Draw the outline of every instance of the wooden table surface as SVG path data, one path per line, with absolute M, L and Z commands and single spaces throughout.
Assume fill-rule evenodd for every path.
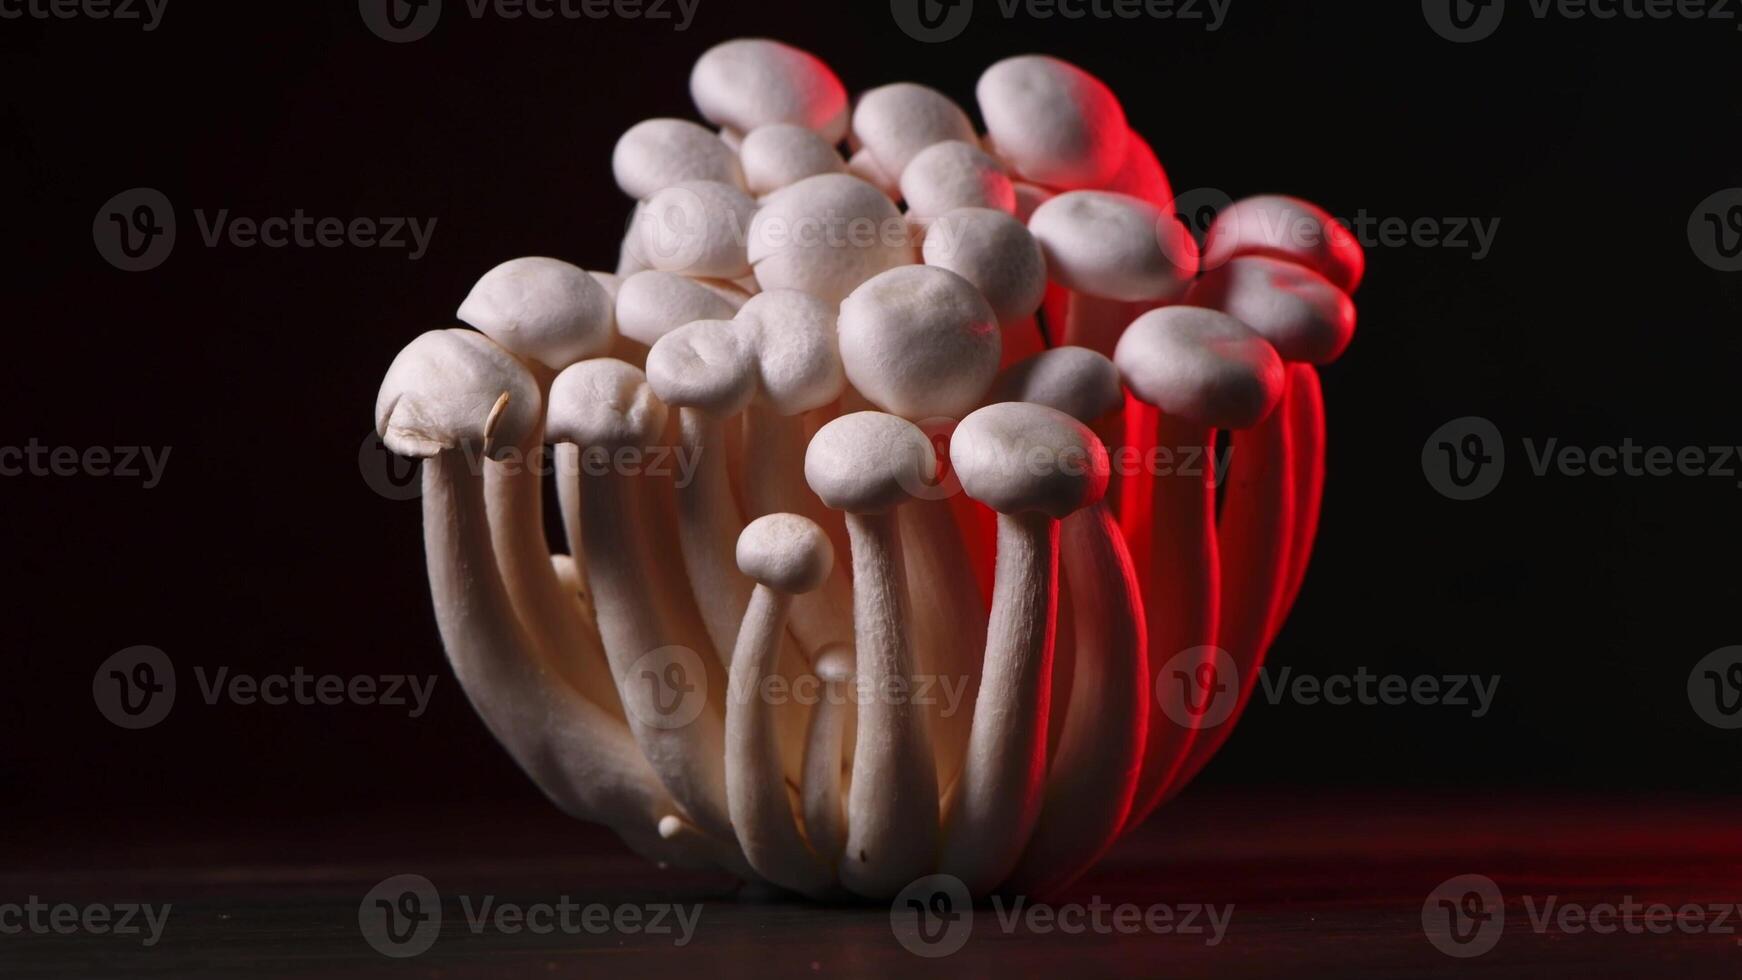
M 1098 869 L 1052 905 L 1233 905 L 1225 936 L 1043 932 L 1026 922 L 1007 929 L 993 906 L 976 909 L 967 942 L 953 955 L 932 959 L 912 955 L 896 939 L 889 906 L 822 908 L 740 889 L 717 877 L 651 869 L 596 832 L 544 810 L 513 814 L 346 815 L 274 826 L 140 829 L 126 841 L 82 837 L 77 828 L 40 828 L 0 872 L 0 927 L 6 903 L 171 903 L 170 914 L 158 945 L 145 949 L 138 937 L 40 932 L 0 936 L 0 977 L 471 977 L 495 976 L 872 977 L 1144 976 L 1393 978 L 1413 976 L 1742 977 L 1742 923 L 1733 918 L 1709 932 L 1599 934 L 1533 925 L 1547 900 L 1588 909 L 1626 900 L 1714 906 L 1742 901 L 1742 809 L 1736 800 L 1272 793 L 1189 794 L 1118 847 Z M 472 931 L 466 914 L 486 897 L 513 904 L 701 905 L 692 938 L 679 946 L 674 935 Z M 413 958 L 389 959 L 370 947 L 359 928 L 359 904 L 376 882 L 403 872 L 426 876 L 441 894 L 441 932 L 431 948 Z M 1455 960 L 1432 946 L 1423 931 L 1423 904 L 1441 882 L 1464 873 L 1490 876 L 1505 895 L 1505 929 L 1490 953 Z

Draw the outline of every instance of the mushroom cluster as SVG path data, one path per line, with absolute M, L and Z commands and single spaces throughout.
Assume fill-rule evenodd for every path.
M 850 101 L 842 82 L 816 57 L 772 40 L 718 44 L 695 64 L 690 89 L 704 124 L 672 118 L 642 121 L 615 144 L 613 175 L 635 206 L 615 272 L 590 272 L 554 258 L 517 258 L 486 272 L 457 310 L 464 327 L 417 336 L 390 366 L 375 408 L 376 429 L 390 450 L 421 459 L 427 567 L 441 637 L 458 680 L 489 730 L 557 807 L 610 828 L 655 862 L 722 869 L 818 899 L 887 898 L 928 873 L 954 874 L 972 891 L 1057 892 L 1196 775 L 1226 738 L 1302 582 L 1316 529 L 1323 482 L 1324 409 L 1316 370 L 1349 344 L 1364 256 L 1345 227 L 1293 197 L 1253 196 L 1219 214 L 1201 244 L 1175 213 L 1169 179 L 1107 85 L 1075 66 L 1040 54 L 1003 59 L 983 73 L 975 90 L 984 133 L 950 97 L 916 83 L 885 84 Z M 553 474 L 568 552 L 552 554 L 543 517 L 546 477 Z

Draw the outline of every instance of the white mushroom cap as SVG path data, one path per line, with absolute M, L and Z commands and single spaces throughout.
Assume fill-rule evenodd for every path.
M 760 517 L 748 524 L 739 536 L 736 547 L 736 560 L 740 571 L 758 583 L 788 595 L 799 595 L 814 591 L 826 581 L 833 566 L 834 552 L 828 536 L 818 524 L 802 516 L 789 513 L 775 513 Z
M 795 288 L 835 304 L 873 275 L 912 261 L 914 250 L 900 214 L 887 196 L 862 180 L 843 174 L 826 174 L 804 179 L 766 197 L 752 221 L 748 255 L 762 289 Z
M 1233 316 L 1269 341 L 1285 361 L 1324 364 L 1335 360 L 1345 351 L 1354 333 L 1357 312 L 1353 300 L 1322 275 L 1302 265 L 1269 257 L 1253 255 L 1236 258 L 1197 279 L 1186 296 L 1186 304 L 1219 310 Z
M 848 173 L 870 184 L 893 200 L 898 199 L 900 194 L 898 176 L 886 173 L 866 148 L 862 148 L 852 154 L 847 163 L 846 168 Z
M 729 279 L 750 274 L 747 256 L 747 233 L 756 203 L 738 187 L 714 181 L 684 181 L 664 188 L 648 199 L 636 217 L 637 254 L 653 269 L 692 276 Z
M 1016 205 L 1014 188 L 999 162 L 976 146 L 952 140 L 933 144 L 915 155 L 901 174 L 900 191 L 907 205 L 909 216 L 923 220 L 934 218 L 954 208 L 963 207 L 991 208 L 1014 214 Z
M 792 123 L 813 129 L 832 145 L 844 136 L 847 124 L 847 92 L 839 79 L 821 60 L 802 50 L 768 39 L 734 39 L 712 47 L 697 60 L 690 77 L 690 93 L 700 113 L 712 123 L 746 133 L 770 123 Z
M 842 395 L 846 382 L 839 352 L 835 307 L 814 297 L 794 290 L 771 290 L 751 298 L 734 318 L 743 339 L 753 349 L 760 392 L 778 414 L 791 416 L 830 404 Z
M 1046 261 L 1037 241 L 1021 221 L 1002 211 L 976 207 L 952 209 L 930 222 L 921 250 L 925 264 L 947 269 L 967 279 L 987 300 L 1000 324 L 1007 328 L 1027 320 L 1040 306 L 1046 291 Z
M 746 135 L 738 150 L 748 190 L 759 197 L 808 177 L 821 174 L 846 172 L 846 165 L 834 148 L 813 130 L 793 124 L 779 123 L 759 127 Z
M 1242 429 L 1256 425 L 1270 414 L 1282 395 L 1286 369 L 1272 346 L 1250 328 L 1227 314 L 1195 307 L 1175 306 L 1147 312 L 1134 321 L 1121 336 L 1113 357 L 1126 384 L 1138 398 L 1167 414 L 1213 428 Z
M 1096 351 L 1084 347 L 1064 346 L 1047 350 L 1010 366 L 998 377 L 988 402 L 1027 402 L 1046 406 L 1062 412 L 1086 424 L 1091 424 L 1119 410 L 1123 406 L 1124 392 L 1118 369 L 1113 361 Z
M 615 311 L 618 327 L 623 336 L 643 344 L 652 345 L 667 333 L 689 322 L 706 319 L 719 320 L 733 318 L 742 299 L 735 303 L 727 296 L 725 284 L 709 284 L 670 272 L 645 271 L 626 277 L 619 287 Z
M 711 131 L 694 123 L 678 119 L 661 118 L 643 121 L 630 128 L 618 141 L 613 151 L 612 166 L 617 185 L 629 196 L 640 201 L 673 184 L 694 180 L 718 181 L 742 187 L 744 181 L 736 154 Z
M 546 432 L 552 443 L 571 442 L 580 446 L 613 449 L 629 446 L 642 447 L 659 443 L 666 427 L 667 408 L 655 395 L 642 371 L 624 362 L 605 357 L 576 363 L 561 372 L 551 384 Z
M 838 645 L 828 647 L 818 653 L 813 668 L 817 677 L 828 684 L 844 683 L 852 679 L 854 666 L 852 653 L 850 649 Z
M 936 479 L 938 465 L 933 444 L 917 426 L 901 418 L 878 412 L 860 412 L 840 416 L 823 426 L 810 441 L 805 458 L 805 478 L 811 488 L 827 507 L 855 514 L 883 513 L 919 494 Z
M 1350 230 L 1322 209 L 1301 199 L 1278 195 L 1264 195 L 1239 200 L 1218 215 L 1207 232 L 1203 252 L 1203 268 L 1213 268 L 1241 255 L 1265 255 L 1304 265 L 1320 273 L 1343 291 L 1352 294 L 1359 286 L 1366 265 L 1363 249 Z
M 940 92 L 919 84 L 902 82 L 871 89 L 860 96 L 852 116 L 852 133 L 855 140 L 875 161 L 882 172 L 899 177 L 918 153 L 933 144 L 944 141 L 959 141 L 978 146 L 978 140 L 971 121 L 963 110 Z
M 516 357 L 481 333 L 460 329 L 429 331 L 412 340 L 395 358 L 384 377 L 375 406 L 375 427 L 384 444 L 393 452 L 410 457 L 432 457 L 445 450 L 480 449 L 493 458 L 502 458 L 530 442 L 537 434 L 541 408 L 540 388 L 528 369 Z
M 1101 191 L 1074 191 L 1061 194 L 1036 208 L 1028 226 L 1046 256 L 1050 278 L 1069 289 L 1104 298 L 1127 302 L 1160 301 L 1178 296 L 1197 270 L 1197 248 L 1187 229 L 1175 217 L 1138 198 Z
M 1063 189 L 1077 189 L 1102 185 L 1117 172 L 1123 162 L 1129 130 L 1124 111 L 1107 85 L 1072 64 L 1047 56 L 1026 55 L 1004 59 L 984 71 L 976 85 L 976 95 L 990 139 L 1000 157 L 1019 175 L 1029 181 Z
M 1036 403 L 1006 402 L 987 406 L 966 417 L 952 435 L 950 451 L 951 464 L 967 495 L 1002 514 L 1036 512 L 1058 519 L 1101 500 L 1108 484 L 1110 467 L 1106 449 L 1090 429 L 1063 412 Z
M 915 420 L 943 416 L 958 418 L 979 404 L 997 372 L 1003 344 L 994 311 L 971 283 L 957 274 L 935 266 L 905 266 L 883 273 L 863 284 L 842 302 L 838 325 L 841 354 L 847 377 L 858 391 L 883 410 Z
M 733 322 L 724 320 L 703 320 L 687 324 L 668 333 L 652 346 L 647 357 L 647 380 L 661 400 L 672 406 L 695 408 L 717 418 L 730 417 L 746 407 L 755 394 L 757 376 L 752 352 L 745 344 Z
M 614 340 L 614 318 L 610 296 L 587 271 L 553 258 L 531 257 L 510 260 L 493 268 L 480 279 L 457 310 L 456 318 L 478 329 L 512 353 L 555 369 L 608 350 Z

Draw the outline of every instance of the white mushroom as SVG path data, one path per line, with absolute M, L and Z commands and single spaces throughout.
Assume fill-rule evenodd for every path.
M 1043 300 L 1046 288 L 1046 262 L 1038 243 L 1022 223 L 1003 211 L 974 207 L 947 211 L 930 224 L 921 248 L 924 263 L 956 272 L 976 288 L 989 303 L 1008 341 L 1010 332 L 1026 327 Z
M 888 898 L 934 866 L 939 823 L 938 786 L 926 714 L 911 698 L 890 693 L 911 690 L 915 674 L 908 591 L 899 536 L 892 511 L 936 478 L 936 459 L 930 441 L 911 423 L 882 413 L 862 412 L 842 416 L 822 427 L 806 450 L 805 472 L 808 483 L 827 506 L 845 512 L 851 541 L 858 688 L 872 694 L 861 704 L 848 805 L 848 837 L 839 867 L 840 882 L 849 890 L 868 897 Z
M 853 655 L 847 650 L 834 647 L 818 657 L 815 664 L 815 674 L 824 686 L 821 698 L 812 713 L 810 730 L 807 735 L 802 786 L 802 807 L 806 837 L 816 855 L 832 865 L 839 859 L 846 842 L 846 812 L 841 790 L 843 762 L 843 741 L 850 705 L 847 687 L 852 678 Z
M 596 603 L 600 631 L 635 740 L 688 821 L 718 840 L 733 840 L 725 792 L 722 705 L 726 677 L 714 657 L 696 654 L 687 631 L 663 612 L 658 596 L 670 579 L 659 574 L 641 529 L 646 509 L 639 478 L 612 464 L 588 474 L 582 493 L 584 562 Z M 617 360 L 594 359 L 567 367 L 551 385 L 547 427 L 551 440 L 575 442 L 584 450 L 612 456 L 621 450 L 641 450 L 662 440 L 667 414 L 640 371 Z
M 1105 448 L 1089 429 L 1061 412 L 1031 403 L 999 403 L 974 412 L 955 430 L 950 459 L 967 495 L 998 512 L 997 568 L 984 663 L 966 761 L 948 808 L 940 869 L 963 880 L 971 894 L 982 894 L 1005 879 L 1018 860 L 1039 815 L 1044 795 L 1050 690 L 1056 619 L 1060 519 L 1102 499 L 1110 469 Z
M 809 848 L 800 833 L 789 798 L 778 726 L 764 683 L 776 673 L 792 597 L 816 590 L 828 578 L 834 555 L 827 536 L 817 524 L 795 514 L 771 514 L 752 521 L 738 538 L 735 557 L 742 572 L 757 583 L 746 611 L 731 664 L 731 683 L 726 724 L 726 780 L 732 823 L 749 865 L 771 882 L 816 898 L 832 891 L 833 874 L 828 864 Z
M 1054 703 L 1052 717 L 1065 719 L 1050 766 L 1045 801 L 1033 834 L 1009 885 L 1025 894 L 1054 894 L 1095 862 L 1120 835 L 1136 792 L 1147 738 L 1152 691 L 1147 656 L 1147 623 L 1136 571 L 1115 514 L 1104 499 L 1063 519 L 1061 527 L 1061 559 L 1071 601 L 1075 656 L 1067 706 Z M 992 398 L 1033 403 L 1062 411 L 1100 433 L 1117 421 L 1125 397 L 1116 366 L 1104 356 L 1084 348 L 1062 347 L 1049 350 L 1002 373 Z M 1055 677 L 1054 694 L 1066 686 Z M 1117 439 L 1109 430 L 1102 442 Z
M 846 172 L 846 165 L 833 147 L 813 130 L 794 124 L 778 123 L 759 127 L 746 135 L 739 149 L 740 159 L 749 191 L 756 196 L 766 195 L 805 178 L 822 174 Z
M 709 48 L 694 65 L 689 82 L 691 96 L 701 115 L 713 123 L 746 134 L 764 125 L 789 122 L 814 130 L 832 145 L 844 137 L 847 124 L 847 95 L 844 86 L 827 65 L 813 55 L 780 42 L 764 39 L 734 39 Z
M 403 350 L 387 373 L 376 404 L 376 430 L 391 451 L 424 459 L 422 500 L 431 592 L 443 643 L 460 684 L 489 729 L 544 792 L 568 813 L 612 826 L 632 847 L 654 859 L 692 863 L 699 855 L 694 843 L 663 841 L 656 827 L 676 807 L 618 721 L 550 675 L 536 654 L 536 644 L 521 625 L 494 561 L 480 474 L 470 466 L 468 454 L 505 456 L 532 443 L 540 410 L 537 384 L 525 367 L 482 335 L 458 329 L 423 333 Z M 720 847 L 708 856 L 720 860 Z
M 644 345 L 651 346 L 667 333 L 688 323 L 703 319 L 730 320 L 747 297 L 728 284 L 697 280 L 674 273 L 650 270 L 631 275 L 623 280 L 618 291 L 615 311 L 618 328 L 623 336 Z
M 1203 267 L 1211 270 L 1234 258 L 1247 255 L 1262 255 L 1297 263 L 1318 272 L 1344 292 L 1352 294 L 1357 290 L 1365 270 L 1365 257 L 1361 245 L 1349 229 L 1318 206 L 1296 198 L 1279 195 L 1262 195 L 1237 201 L 1217 216 L 1207 232 L 1203 249 Z
M 1143 587 L 1150 634 L 1148 648 L 1152 676 L 1181 653 L 1227 644 L 1230 616 L 1221 607 L 1233 569 L 1225 538 L 1218 544 L 1213 432 L 1217 429 L 1251 429 L 1270 415 L 1281 398 L 1285 367 L 1267 342 L 1239 321 L 1214 311 L 1178 305 L 1147 313 L 1132 323 L 1120 341 L 1114 358 L 1132 397 L 1127 406 L 1128 447 L 1142 460 L 1164 451 L 1156 469 L 1145 467 L 1126 480 L 1121 493 L 1122 523 Z M 1163 714 L 1152 714 L 1148 749 L 1128 828 L 1145 818 L 1169 790 L 1177 786 L 1187 759 L 1205 739 L 1195 726 L 1179 726 Z M 1267 628 L 1267 613 L 1241 625 L 1245 632 Z M 1251 463 L 1244 447 L 1237 452 L 1239 468 Z
M 458 319 L 473 326 L 515 355 L 558 368 L 609 349 L 614 325 L 611 296 L 587 271 L 556 259 L 538 257 L 512 259 L 493 268 L 479 280 L 455 313 Z
M 998 162 L 976 146 L 965 142 L 951 140 L 934 144 L 915 154 L 900 175 L 900 190 L 911 218 L 927 222 L 954 208 L 990 208 L 1013 214 L 1016 208 L 1015 193 L 1010 179 Z
M 878 408 L 912 419 L 939 417 L 959 418 L 978 404 L 996 374 L 1002 341 L 995 313 L 978 291 L 963 277 L 937 266 L 904 266 L 883 273 L 865 282 L 842 301 L 839 322 L 840 350 L 848 380 Z
M 714 181 L 684 181 L 665 187 L 645 201 L 636 221 L 638 253 L 652 269 L 703 278 L 734 279 L 751 273 L 747 255 L 747 233 L 756 204 L 738 187 Z
M 742 187 L 744 179 L 736 154 L 710 130 L 685 120 L 664 118 L 646 120 L 630 128 L 618 141 L 613 151 L 612 168 L 618 187 L 631 198 L 643 200 L 674 184 L 695 180 L 716 181 Z
M 835 304 L 870 277 L 913 260 L 914 250 L 899 212 L 885 194 L 860 179 L 844 174 L 825 174 L 801 180 L 767 196 L 752 220 L 748 256 L 762 289 L 790 288 L 806 292 Z
M 1153 204 L 1134 197 L 1102 191 L 1074 191 L 1058 195 L 1036 208 L 1028 226 L 1045 254 L 1050 277 L 1064 287 L 1096 296 L 1127 302 L 1162 302 L 1180 295 L 1197 270 L 1196 245 L 1182 224 Z
M 1102 186 L 1117 172 L 1124 158 L 1129 129 L 1123 109 L 1105 84 L 1073 65 L 1048 56 L 1026 55 L 1004 59 L 987 68 L 976 85 L 976 95 L 994 151 L 1026 181 L 1066 190 Z
M 977 146 L 978 140 L 971 122 L 965 112 L 944 94 L 916 83 L 900 82 L 874 88 L 861 94 L 852 114 L 852 134 L 856 142 L 875 161 L 879 172 L 895 177 L 902 175 L 912 159 L 923 150 L 939 142 L 958 141 Z

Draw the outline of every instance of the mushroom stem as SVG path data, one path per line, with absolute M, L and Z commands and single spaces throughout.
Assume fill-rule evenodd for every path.
M 1222 564 L 1220 611 L 1216 644 L 1228 653 L 1238 674 L 1239 694 L 1231 715 L 1210 730 L 1198 732 L 1184 765 L 1168 791 L 1176 794 L 1198 774 L 1228 738 L 1253 693 L 1266 649 L 1279 623 L 1293 553 L 1295 496 L 1291 454 L 1292 433 L 1287 414 L 1279 408 L 1254 427 L 1236 432 L 1230 482 L 1217 532 Z
M 680 411 L 679 451 L 697 462 L 690 483 L 677 489 L 680 548 L 690 584 L 713 645 L 728 666 L 752 589 L 751 582 L 737 570 L 732 557 L 735 540 L 742 523 L 730 490 L 724 429 L 720 421 L 699 408 L 683 407 Z
M 1118 837 L 1129 814 L 1143 764 L 1151 694 L 1146 653 L 1147 626 L 1137 576 L 1116 519 L 1103 501 L 1063 519 L 1061 549 L 1073 610 L 1076 661 L 1062 737 L 1051 765 L 1045 801 L 1031 840 L 1014 873 L 1010 887 L 1025 894 L 1046 895 L 1060 891 L 1096 861 Z
M 940 793 L 947 793 L 961 772 L 968 744 L 972 717 L 966 706 L 973 704 L 982 672 L 986 614 L 977 579 L 948 500 L 919 499 L 901 507 L 896 513 L 910 598 L 916 666 L 935 694 L 923 708 L 928 716 Z
M 872 898 L 892 895 L 929 870 L 935 860 L 938 831 L 938 787 L 926 713 L 908 697 L 890 695 L 911 686 L 914 670 L 907 583 L 903 568 L 902 547 L 893 513 L 859 514 L 846 513 L 852 555 L 858 684 L 871 693 L 859 707 L 857 736 L 848 805 L 848 839 L 839 872 L 842 883 L 853 892 Z
M 1279 411 L 1286 411 L 1292 439 L 1291 458 L 1296 510 L 1287 584 L 1283 602 L 1273 629 L 1280 629 L 1297 598 L 1309 565 L 1322 507 L 1325 472 L 1326 417 L 1321 384 L 1316 368 L 1311 363 L 1292 364 L 1288 394 Z
M 441 451 L 423 462 L 423 505 L 428 571 L 437 623 L 447 655 L 463 690 L 487 727 L 534 782 L 566 813 L 612 826 L 637 851 L 655 859 L 693 866 L 701 856 L 730 868 L 742 862 L 719 839 L 668 841 L 657 832 L 660 819 L 675 805 L 622 726 L 597 706 L 551 678 L 534 653 L 536 646 L 519 621 L 495 562 L 481 476 L 472 470 L 463 450 Z
M 777 671 L 781 642 L 793 596 L 758 583 L 752 593 L 732 661 L 726 727 L 726 785 L 732 823 L 745 856 L 756 871 L 775 884 L 815 898 L 829 892 L 833 878 L 828 867 L 813 854 L 798 831 L 788 793 L 774 708 L 764 700 L 763 681 Z
M 1216 642 L 1222 570 L 1216 531 L 1215 432 L 1196 423 L 1163 415 L 1155 408 L 1128 394 L 1126 414 L 1130 443 L 1144 464 L 1125 479 L 1121 521 L 1142 585 L 1148 632 L 1148 680 L 1145 690 L 1152 698 L 1163 680 L 1159 675 L 1176 656 L 1191 649 L 1207 650 Z M 1196 726 L 1182 726 L 1163 712 L 1151 713 L 1139 782 L 1126 824 L 1128 830 L 1144 820 L 1159 804 L 1175 780 L 1197 736 Z M 1163 475 L 1147 462 L 1160 459 L 1157 449 L 1170 451 L 1175 467 Z M 1179 472 L 1190 454 L 1199 454 L 1202 471 Z
M 724 674 L 704 655 L 695 658 L 707 675 L 701 678 L 681 678 L 679 707 L 665 705 L 659 690 L 648 687 L 636 673 L 642 657 L 673 645 L 672 628 L 654 611 L 656 577 L 649 568 L 652 563 L 639 529 L 643 526 L 638 493 L 624 473 L 608 472 L 589 478 L 582 492 L 585 563 L 596 603 L 601 634 L 637 743 L 687 817 L 707 834 L 732 840 L 726 795 L 723 762 L 723 727 L 718 704 Z M 695 717 L 684 725 L 667 722 L 693 709 L 683 699 L 705 697 Z
M 580 456 L 579 447 L 571 443 L 559 443 L 553 447 L 553 466 L 560 514 L 564 531 L 564 540 L 571 556 L 578 560 L 583 551 L 581 540 L 582 532 L 580 524 Z
M 616 718 L 624 717 L 616 687 L 597 632 L 582 618 L 580 605 L 565 591 L 552 565 L 542 523 L 542 447 L 535 446 L 522 455 L 504 462 L 494 460 L 485 462 L 484 489 L 496 557 L 504 582 L 521 622 L 540 645 L 547 663 L 568 685 Z
M 848 650 L 837 648 L 822 653 L 817 659 L 817 675 L 824 685 L 823 696 L 813 711 L 805 749 L 802 800 L 806 836 L 818 857 L 832 865 L 839 859 L 846 840 L 846 816 L 841 786 L 844 738 L 849 711 L 847 683 L 851 677 L 852 656 Z
M 984 672 L 974 710 L 967 756 L 950 806 L 941 869 L 963 880 L 971 894 L 983 894 L 1004 879 L 1017 861 L 1039 815 L 1046 769 L 1047 728 L 1056 613 L 1059 521 L 1042 513 L 999 514 L 994 592 L 988 627 Z

